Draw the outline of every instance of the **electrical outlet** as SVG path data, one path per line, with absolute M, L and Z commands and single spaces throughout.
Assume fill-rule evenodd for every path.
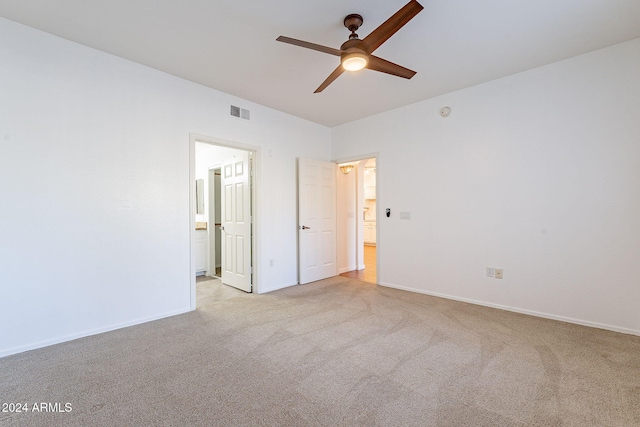
M 495 271 L 495 278 L 498 279 L 503 279 L 503 269 L 500 269 L 496 268 Z
M 275 260 L 271 259 L 269 261 L 269 267 L 274 267 L 274 261 Z
M 492 267 L 486 267 L 486 276 L 490 278 L 492 278 L 494 277 L 495 269 Z

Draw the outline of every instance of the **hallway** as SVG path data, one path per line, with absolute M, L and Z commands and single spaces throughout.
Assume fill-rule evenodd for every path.
M 375 284 L 377 283 L 376 276 L 376 253 L 377 249 L 375 245 L 364 245 L 364 263 L 366 268 L 362 270 L 356 270 L 348 272 L 342 273 L 340 276 L 357 279 L 366 282 Z

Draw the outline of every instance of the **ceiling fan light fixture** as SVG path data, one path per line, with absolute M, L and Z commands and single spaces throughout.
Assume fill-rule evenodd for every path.
M 347 71 L 358 71 L 366 67 L 368 63 L 368 58 L 366 54 L 361 53 L 357 52 L 346 54 L 342 60 L 342 64 L 343 68 Z

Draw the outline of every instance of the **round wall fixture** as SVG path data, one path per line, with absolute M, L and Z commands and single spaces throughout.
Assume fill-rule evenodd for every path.
M 450 107 L 446 106 L 448 107 L 443 107 L 440 111 L 440 115 L 443 117 L 448 117 L 451 111 Z

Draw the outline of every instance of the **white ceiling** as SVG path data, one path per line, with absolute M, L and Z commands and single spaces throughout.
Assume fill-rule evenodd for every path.
M 362 39 L 409 0 L 108 0 L 0 0 L 0 16 L 266 106 L 274 108 L 327 126 L 333 126 L 632 39 L 640 37 L 640 0 L 419 0 L 425 9 L 377 50 L 375 55 L 417 71 L 413 79 L 407 80 L 368 70 L 343 74 L 321 94 L 312 93 L 338 64 L 338 57 L 274 41 L 281 34 L 338 49 L 350 34 L 341 22 L 348 13 L 360 13 L 365 21 L 358 33 Z

